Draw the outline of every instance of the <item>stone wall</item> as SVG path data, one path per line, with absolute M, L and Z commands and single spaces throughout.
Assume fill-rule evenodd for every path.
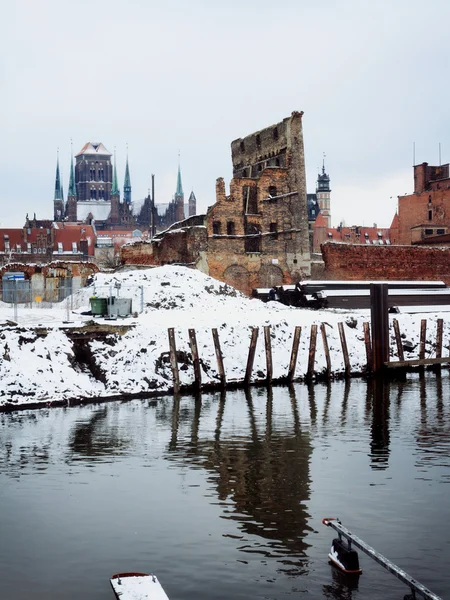
M 333 280 L 422 280 L 426 281 L 435 280 L 442 280 L 450 286 L 450 247 L 404 246 L 373 246 L 327 243 L 322 246 L 322 253 L 325 266 L 323 278 Z

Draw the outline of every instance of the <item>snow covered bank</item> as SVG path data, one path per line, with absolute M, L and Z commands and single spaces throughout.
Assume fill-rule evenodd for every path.
M 29 322 L 51 328 L 44 338 L 31 327 L 3 325 L 0 335 L 0 405 L 45 402 L 59 400 L 169 391 L 172 385 L 167 328 L 174 327 L 180 362 L 180 378 L 182 386 L 193 384 L 194 376 L 187 328 L 196 328 L 204 384 L 219 383 L 219 378 L 211 328 L 218 328 L 227 380 L 243 380 L 244 376 L 252 327 L 272 326 L 273 379 L 287 376 L 295 325 L 303 327 L 295 376 L 302 379 L 307 370 L 310 329 L 312 324 L 325 323 L 330 351 L 333 375 L 345 372 L 338 329 L 338 322 L 344 322 L 352 373 L 364 373 L 366 361 L 362 322 L 369 321 L 369 311 L 315 311 L 292 308 L 273 302 L 265 304 L 242 295 L 234 289 L 197 271 L 181 267 L 165 266 L 147 270 L 129 271 L 113 275 L 97 274 L 95 284 L 97 289 L 113 287 L 116 282 L 133 291 L 133 307 L 142 302 L 142 285 L 144 310 L 140 315 L 119 321 L 132 327 L 125 335 L 110 336 L 106 341 L 95 340 L 88 343 L 89 361 L 81 361 L 72 342 L 60 328 L 67 319 L 64 302 L 59 313 L 51 310 L 51 319 L 47 323 L 43 310 L 30 310 Z M 400 327 L 411 351 L 405 351 L 405 359 L 417 357 L 422 314 L 396 314 Z M 257 346 L 253 372 L 254 379 L 264 379 L 266 371 L 264 339 L 260 333 Z M 76 293 L 74 305 L 88 308 L 93 289 L 89 286 Z M 324 372 L 326 364 L 322 341 L 318 335 L 315 372 Z M 450 315 L 427 312 L 429 341 L 435 341 L 436 318 Z M 93 317 L 71 313 L 71 326 L 81 325 Z M 450 323 L 444 320 L 444 354 L 448 354 Z M 0 310 L 0 323 L 11 319 L 11 308 L 4 305 Z M 433 343 L 427 345 L 427 356 L 434 356 Z M 392 334 L 391 352 L 394 356 L 395 342 Z

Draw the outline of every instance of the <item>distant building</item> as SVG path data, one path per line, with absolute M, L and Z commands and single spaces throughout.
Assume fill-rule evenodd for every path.
M 398 197 L 398 216 L 396 225 L 398 229 L 398 239 L 396 243 L 407 245 L 419 243 L 426 244 L 428 239 L 434 244 L 439 244 L 439 236 L 446 236 L 450 231 L 450 165 L 431 166 L 426 163 L 414 166 L 414 193 Z
M 347 227 L 342 224 L 335 228 L 328 227 L 326 217 L 320 212 L 313 226 L 313 251 L 317 253 L 321 252 L 321 245 L 326 242 L 342 242 L 350 244 L 381 245 L 391 245 L 391 232 L 390 228 L 378 228 L 375 223 L 372 227 L 358 226 L 356 225 Z
M 68 194 L 65 202 L 60 171 L 59 156 L 57 160 L 53 206 L 53 220 L 57 222 L 69 221 L 67 222 L 93 224 L 97 230 L 120 228 L 133 229 L 137 227 L 148 230 L 152 226 L 158 230 L 166 228 L 176 221 L 184 220 L 185 214 L 196 214 L 196 200 L 193 191 L 185 209 L 180 167 L 178 171 L 176 190 L 173 200 L 167 204 L 167 210 L 161 215 L 149 194 L 143 201 L 133 202 L 129 163 L 127 156 L 123 189 L 123 196 L 121 200 L 117 175 L 116 162 L 112 163 L 112 155 L 102 143 L 87 142 L 75 156 L 75 164 L 71 158 Z

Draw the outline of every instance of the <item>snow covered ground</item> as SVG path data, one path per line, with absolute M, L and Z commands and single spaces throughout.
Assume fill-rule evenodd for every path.
M 231 287 L 194 270 L 171 265 L 157 268 L 96 276 L 95 284 L 96 290 L 115 288 L 115 283 L 121 284 L 121 296 L 128 295 L 125 290 L 131 291 L 134 311 L 140 311 L 143 285 L 144 312 L 113 322 L 95 317 L 96 323 L 133 325 L 126 334 L 113 336 L 107 342 L 95 340 L 90 343 L 96 369 L 92 370 L 77 361 L 72 343 L 61 328 L 78 327 L 93 320 L 92 316 L 80 314 L 89 310 L 89 300 L 94 287 L 82 288 L 70 301 L 70 305 L 80 307 L 73 311 L 68 310 L 67 300 L 51 309 L 19 307 L 16 315 L 12 306 L 0 303 L 0 405 L 9 403 L 20 404 L 79 398 L 89 398 L 154 391 L 164 392 L 172 388 L 172 374 L 168 357 L 169 346 L 167 328 L 175 328 L 177 351 L 184 353 L 180 365 L 181 385 L 193 384 L 194 377 L 188 334 L 188 328 L 195 328 L 201 361 L 203 383 L 217 382 L 219 378 L 211 328 L 218 328 L 227 380 L 242 380 L 244 376 L 252 327 L 260 328 L 253 373 L 255 379 L 264 379 L 266 371 L 263 325 L 272 325 L 273 378 L 279 378 L 287 374 L 295 325 L 302 327 L 296 377 L 302 377 L 306 374 L 311 324 L 325 323 L 334 375 L 342 374 L 344 367 L 337 324 L 344 323 L 353 374 L 363 372 L 366 362 L 362 322 L 370 320 L 369 311 L 314 310 L 291 308 L 275 302 L 264 303 L 244 296 Z M 405 358 L 417 358 L 421 318 L 427 318 L 427 356 L 433 357 L 437 318 L 444 318 L 444 356 L 449 354 L 450 312 L 430 312 L 390 315 L 399 321 L 401 333 L 410 344 L 412 352 L 405 352 Z M 317 339 L 316 373 L 324 372 L 326 364 L 320 332 Z M 50 329 L 46 337 L 39 336 L 35 329 L 38 325 Z M 396 355 L 392 331 L 391 354 Z M 10 324 L 17 317 L 18 326 Z

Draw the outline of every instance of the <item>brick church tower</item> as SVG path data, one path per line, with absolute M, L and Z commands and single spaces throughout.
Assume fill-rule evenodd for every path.
M 75 157 L 76 161 L 75 168 L 75 182 L 78 202 L 83 202 L 92 200 L 105 201 L 110 201 L 113 175 L 113 167 L 111 163 L 111 154 L 102 143 L 94 143 L 88 142 Z
M 330 187 L 330 177 L 325 171 L 324 160 L 323 162 L 322 173 L 318 175 L 316 190 L 317 201 L 319 205 L 321 214 L 325 218 L 328 229 L 331 227 L 330 195 L 331 190 Z

